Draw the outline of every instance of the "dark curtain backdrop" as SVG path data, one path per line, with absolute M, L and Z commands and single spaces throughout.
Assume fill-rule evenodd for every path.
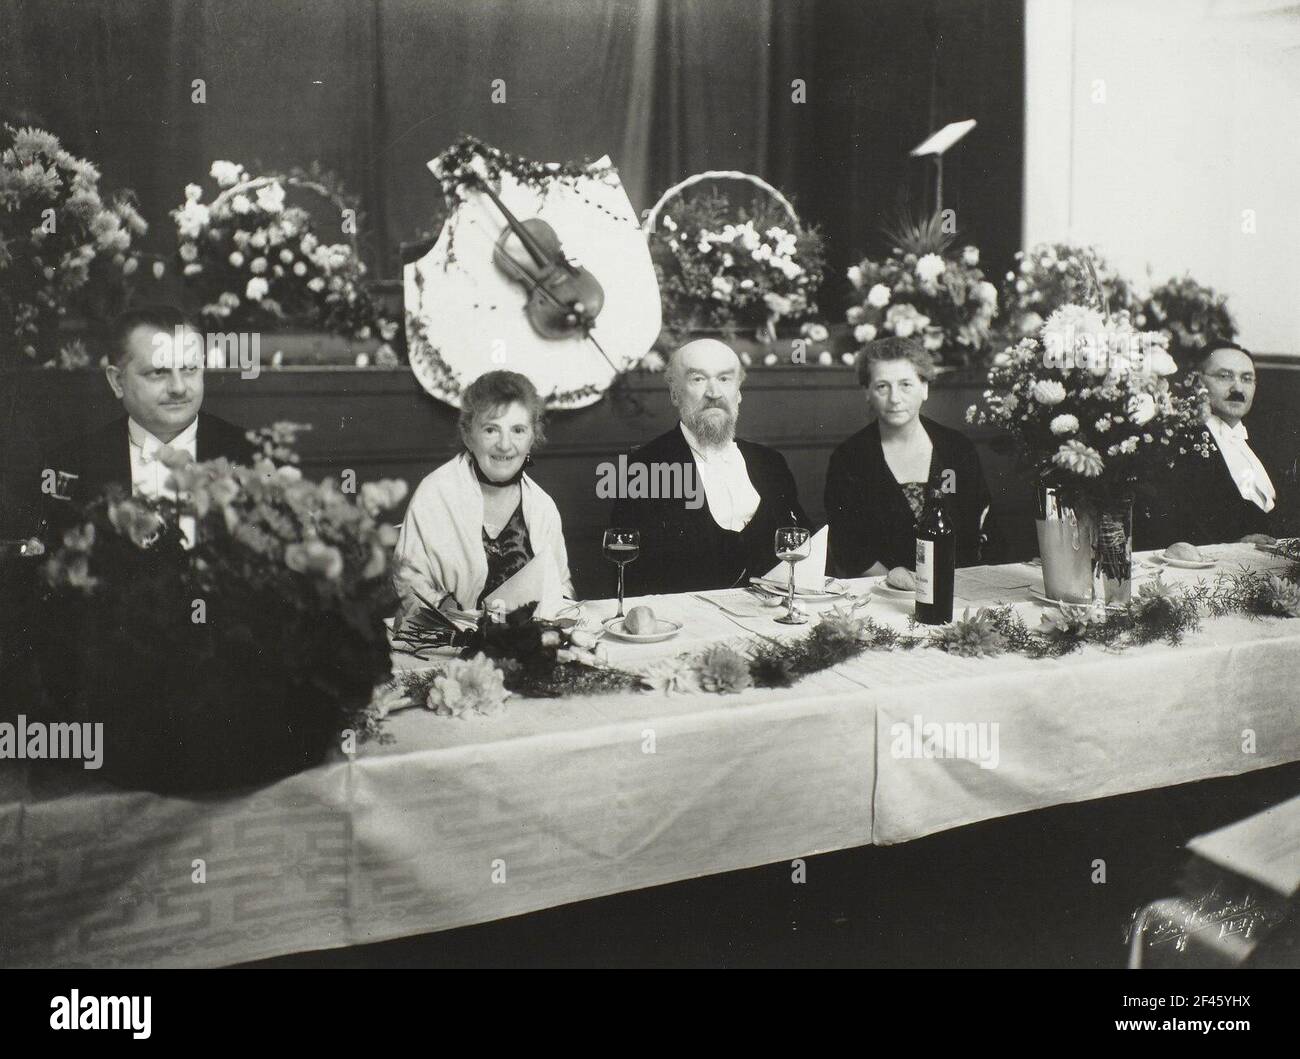
M 217 157 L 284 167 L 318 160 L 363 199 L 362 244 L 379 275 L 398 274 L 397 246 L 432 228 L 439 200 L 425 162 L 464 131 L 506 149 L 543 160 L 612 156 L 637 209 L 645 209 L 672 183 L 700 169 L 738 168 L 759 174 L 793 195 L 802 214 L 830 236 L 831 274 L 822 305 L 839 319 L 846 267 L 864 251 L 885 248 L 877 229 L 896 209 L 900 192 L 918 206 L 931 194 L 931 167 L 906 152 L 943 122 L 974 116 L 981 124 L 945 164 L 945 205 L 955 207 L 963 236 L 983 247 L 988 265 L 1001 269 L 1019 242 L 1023 145 L 1023 0 L 313 0 L 0 0 L 0 115 L 43 123 L 101 166 L 109 187 L 134 187 L 152 229 L 146 247 L 165 253 L 174 246 L 168 212 Z M 193 79 L 206 81 L 207 103 L 190 102 Z M 806 82 L 807 103 L 791 102 L 793 79 Z M 504 81 L 506 102 L 492 102 L 494 80 Z

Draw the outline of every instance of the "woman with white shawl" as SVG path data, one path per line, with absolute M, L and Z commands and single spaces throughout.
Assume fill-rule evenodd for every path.
M 494 370 L 479 377 L 462 394 L 458 431 L 466 449 L 430 473 L 416 489 L 407 511 L 396 548 L 398 587 L 407 604 L 420 599 L 443 610 L 478 611 L 493 592 L 536 557 L 552 562 L 563 593 L 572 598 L 573 592 L 560 515 L 551 497 L 524 472 L 532 449 L 543 441 L 542 402 L 532 382 L 523 374 Z

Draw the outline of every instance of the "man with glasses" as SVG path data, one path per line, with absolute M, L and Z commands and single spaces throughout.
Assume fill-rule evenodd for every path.
M 1148 527 L 1139 547 L 1157 547 L 1181 540 L 1194 545 L 1238 541 L 1273 544 L 1272 527 L 1277 494 L 1271 476 L 1249 444 L 1244 419 L 1252 407 L 1256 388 L 1256 372 L 1251 354 L 1241 346 L 1228 341 L 1211 340 L 1198 371 L 1208 391 L 1210 411 L 1205 425 L 1212 442 L 1206 455 L 1190 451 L 1181 457 L 1170 476 L 1152 484 L 1161 494 L 1151 501 Z

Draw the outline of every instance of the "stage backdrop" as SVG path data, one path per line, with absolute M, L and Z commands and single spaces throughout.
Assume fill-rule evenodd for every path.
M 109 188 L 133 187 L 152 226 L 145 248 L 171 254 L 176 242 L 168 213 L 217 158 L 282 167 L 319 161 L 363 199 L 362 250 L 382 277 L 398 275 L 398 243 L 415 240 L 435 223 L 440 202 L 425 162 L 465 131 L 523 156 L 549 160 L 612 156 L 635 207 L 643 211 L 672 183 L 701 169 L 736 168 L 756 173 L 794 194 L 804 217 L 822 225 L 830 238 L 831 277 L 823 307 L 840 319 L 845 268 L 864 250 L 885 248 L 878 230 L 905 191 L 918 206 L 932 184 L 930 163 L 909 159 L 906 152 L 944 122 L 971 117 L 981 123 L 945 164 L 945 204 L 957 210 L 959 227 L 998 272 L 1020 241 L 1023 146 L 1023 0 L 333 0 L 327 4 L 278 0 L 12 0 L 0 6 L 0 119 L 46 124 L 73 150 L 101 164 Z M 206 102 L 194 103 L 195 79 L 202 79 Z

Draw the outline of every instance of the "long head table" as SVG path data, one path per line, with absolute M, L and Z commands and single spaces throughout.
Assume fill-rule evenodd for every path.
M 498 716 L 454 719 L 412 708 L 390 718 L 393 744 L 373 745 L 262 789 L 189 800 L 115 790 L 81 773 L 0 761 L 0 963 L 9 966 L 212 966 L 452 928 L 628 890 L 869 843 L 890 844 L 1000 815 L 1300 761 L 1300 697 L 1296 690 L 1300 620 L 1214 619 L 1177 649 L 1159 643 L 1116 654 L 1090 648 L 1058 660 L 956 658 L 934 650 L 869 653 L 782 691 L 752 689 L 737 695 L 633 693 L 557 700 L 512 700 Z M 611 662 L 635 668 L 717 640 L 798 635 L 739 593 L 637 599 L 685 625 L 680 637 L 659 645 L 610 644 Z M 1012 601 L 1032 625 L 1041 611 L 1029 594 L 1042 575 L 1030 565 L 960 570 L 957 607 Z M 925 756 L 916 737 L 934 723 L 984 739 L 979 755 Z M 1221 569 L 1274 563 L 1249 545 L 1212 548 Z M 909 605 L 874 595 L 864 613 L 905 630 Z M 1167 582 L 1194 581 L 1205 574 L 1164 568 Z M 597 619 L 614 613 L 612 600 L 586 605 Z

